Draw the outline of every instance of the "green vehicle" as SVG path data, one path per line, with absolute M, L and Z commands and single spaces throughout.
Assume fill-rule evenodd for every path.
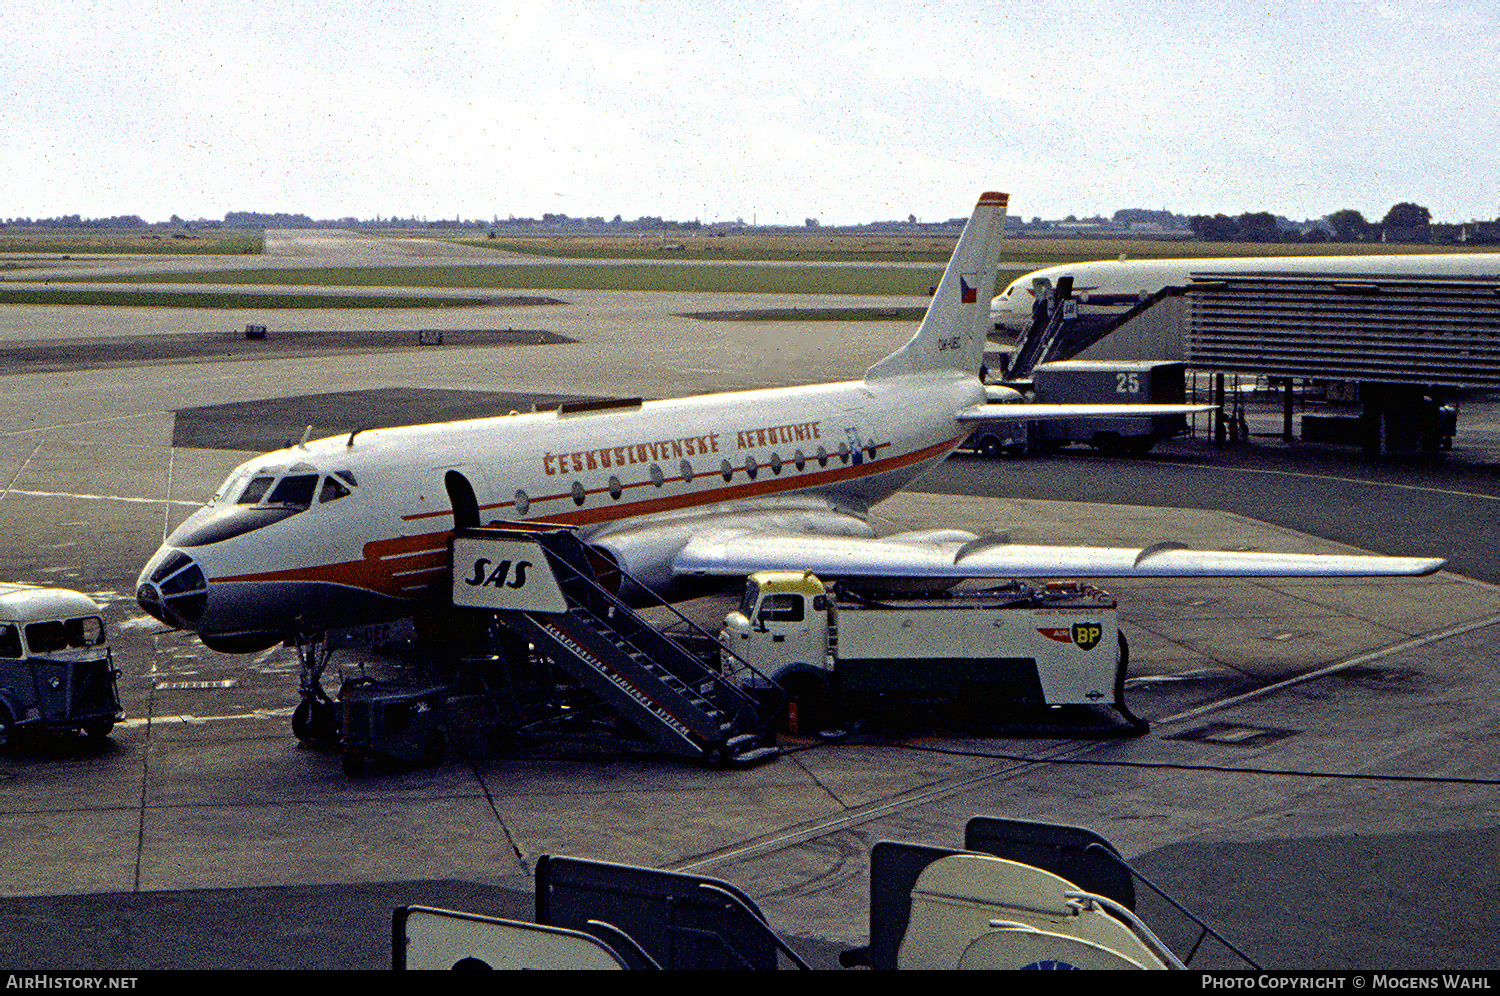
M 114 664 L 99 606 L 80 592 L 27 585 L 0 583 L 0 748 L 22 733 L 80 732 L 92 739 L 104 739 L 123 716 L 117 689 L 118 672 Z

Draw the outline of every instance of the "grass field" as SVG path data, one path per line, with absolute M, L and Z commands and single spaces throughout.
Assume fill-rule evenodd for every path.
M 162 274 L 109 278 L 115 282 L 214 283 L 372 287 L 435 287 L 477 289 L 627 290 L 692 292 L 818 294 L 924 295 L 942 274 L 941 266 L 917 269 L 846 266 L 797 267 L 768 265 L 666 266 L 639 263 L 559 264 L 433 267 L 301 268 Z M 60 278 L 56 282 L 85 282 L 88 278 Z
M 177 233 L 106 232 L 61 230 L 51 231 L 27 231 L 0 229 L 0 253 L 25 255 L 122 254 L 167 255 L 236 255 L 259 254 L 263 251 L 263 236 L 257 232 L 225 232 L 208 235 Z
M 439 235 L 462 244 L 534 256 L 575 259 L 660 259 L 810 262 L 929 262 L 941 267 L 952 253 L 957 238 L 922 236 L 911 237 L 828 234 L 686 235 L 672 233 L 642 237 L 604 236 L 539 236 L 486 240 Z M 1353 255 L 1463 252 L 1462 247 L 1410 244 L 1229 243 L 1149 239 L 1010 237 L 1004 245 L 1003 259 L 1029 265 L 1028 271 L 1061 263 L 1120 258 L 1137 259 L 1312 255 Z
M 267 269 L 155 274 L 107 278 L 115 282 L 201 284 L 227 283 L 275 286 L 402 287 L 460 288 L 474 290 L 634 290 L 679 293 L 774 293 L 832 297 L 851 294 L 924 297 L 938 280 L 956 241 L 952 238 L 854 235 L 805 232 L 764 235 L 543 236 L 476 241 L 459 232 L 434 232 L 432 238 L 495 249 L 495 265 Z M 1423 253 L 1454 252 L 1453 246 L 1223 243 L 1085 238 L 1013 238 L 1005 244 L 998 287 L 1026 273 L 1060 263 L 1093 259 Z M 479 299 L 409 298 L 375 294 L 274 295 L 164 292 L 4 291 L 0 284 L 0 303 L 79 303 L 195 307 L 339 308 L 344 307 L 428 307 L 478 303 Z M 32 233 L 20 235 L 0 230 L 0 252 L 44 254 L 171 252 L 203 255 L 260 252 L 263 242 L 257 233 L 175 238 L 139 233 Z M 506 262 L 509 255 L 558 258 L 557 264 Z M 56 278 L 54 285 L 91 283 L 90 277 Z
M 215 293 L 190 293 L 159 291 L 109 291 L 69 289 L 48 290 L 6 289 L 0 284 L 0 304 L 121 306 L 220 309 L 337 309 L 364 308 L 433 308 L 480 305 L 485 303 L 484 298 L 416 297 L 381 295 Z

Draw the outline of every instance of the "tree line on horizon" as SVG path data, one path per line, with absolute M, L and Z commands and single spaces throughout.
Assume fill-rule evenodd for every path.
M 1296 222 L 1268 211 L 1184 216 L 1166 210 L 1120 209 L 1107 219 L 1101 215 L 1080 219 L 1072 215 L 1057 221 L 1011 217 L 1008 228 L 1015 235 L 1044 235 L 1061 231 L 1089 229 L 1137 233 L 1152 228 L 1164 233 L 1189 232 L 1198 240 L 1223 242 L 1460 243 L 1500 244 L 1500 217 L 1490 222 L 1473 221 L 1460 224 L 1432 223 L 1430 209 L 1412 202 L 1401 202 L 1390 208 L 1379 222 L 1369 221 L 1356 209 L 1342 209 L 1319 219 Z M 483 219 L 396 217 L 314 219 L 304 213 L 228 212 L 223 219 L 185 220 L 174 214 L 168 222 L 148 223 L 135 214 L 89 219 L 76 214 L 34 219 L 21 217 L 0 220 L 0 228 L 77 229 L 110 230 L 320 228 L 470 229 L 496 231 L 681 231 L 718 230 L 753 227 L 774 228 L 793 226 L 746 226 L 742 218 L 731 222 L 675 221 L 652 215 L 628 220 L 617 214 L 607 222 L 602 216 L 575 217 L 553 212 L 539 218 L 517 217 Z M 935 223 L 918 223 L 913 215 L 904 220 L 881 221 L 837 228 L 945 228 L 962 226 L 966 218 L 955 218 Z M 803 228 L 819 228 L 818 220 L 808 218 Z

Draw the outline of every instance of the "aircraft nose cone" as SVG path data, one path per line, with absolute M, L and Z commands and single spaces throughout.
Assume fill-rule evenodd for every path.
M 139 582 L 136 594 L 137 602 L 145 612 L 164 623 L 177 628 L 190 628 L 202 615 L 207 603 L 207 587 L 205 577 L 200 567 L 184 553 L 173 550 L 153 566 L 149 565 Z

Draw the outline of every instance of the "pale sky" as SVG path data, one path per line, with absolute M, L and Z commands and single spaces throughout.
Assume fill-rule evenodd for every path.
M 1440 222 L 1500 216 L 1500 7 L 1493 2 L 1354 1 L 1289 3 L 1155 0 L 934 4 L 900 0 L 721 2 L 384 0 L 253 3 L 224 0 L 5 0 L 0 64 L 0 218 L 59 215 L 218 218 L 233 210 L 305 213 L 315 218 L 587 215 L 834 224 L 907 217 L 934 221 L 967 214 L 980 190 L 1008 190 L 1013 214 L 1054 218 L 1143 206 L 1188 214 L 1269 210 L 1298 220 L 1352 207 L 1376 221 L 1398 200 L 1419 202 Z

